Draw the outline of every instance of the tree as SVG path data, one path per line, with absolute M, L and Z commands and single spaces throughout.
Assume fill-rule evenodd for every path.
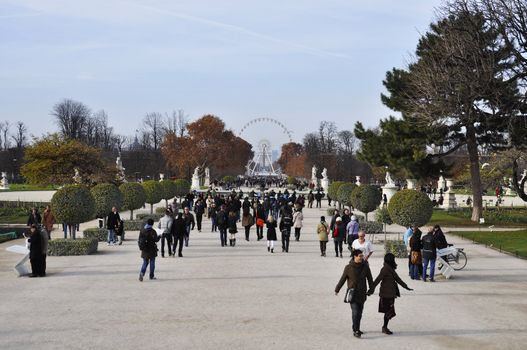
M 282 145 L 281 153 L 280 157 L 277 162 L 280 166 L 283 173 L 287 174 L 294 177 L 306 177 L 306 155 L 303 147 L 301 144 L 290 142 Z
M 95 207 L 95 202 L 88 188 L 82 185 L 67 185 L 58 190 L 53 196 L 51 200 L 51 204 L 55 216 L 58 222 L 64 223 L 68 226 L 71 233 L 71 237 L 75 240 L 75 225 L 88 221 L 93 218 Z
M 338 181 L 334 181 L 329 185 L 328 192 L 328 196 L 335 201 L 338 201 L 338 192 L 339 188 L 346 182 Z
M 84 129 L 91 115 L 89 107 L 80 102 L 69 99 L 64 99 L 53 107 L 51 115 L 54 116 L 63 136 L 66 138 L 79 140 L 83 138 L 84 133 Z
M 185 196 L 189 193 L 191 185 L 186 179 L 177 179 L 173 182 L 176 184 L 176 192 L 175 196 L 180 198 L 181 202 L 181 198 Z
M 159 149 L 165 134 L 166 127 L 161 113 L 148 113 L 143 120 L 143 132 L 145 136 L 149 140 L 148 144 L 154 151 Z
M 514 62 L 511 58 L 511 51 L 501 39 L 499 34 L 485 19 L 481 12 L 471 12 L 469 8 L 458 7 L 455 11 L 447 12 L 438 22 L 431 25 L 430 31 L 421 38 L 416 50 L 416 61 L 408 66 L 406 82 L 402 87 L 392 86 L 389 96 L 384 99 L 396 110 L 402 111 L 404 117 L 418 127 L 435 133 L 436 139 L 432 146 L 439 145 L 440 157 L 462 148 L 466 149 L 469 157 L 473 195 L 473 205 L 472 220 L 478 221 L 482 214 L 482 196 L 479 158 L 481 149 L 493 150 L 506 148 L 517 143 L 525 143 L 525 128 L 519 127 L 521 110 L 524 106 L 516 80 L 507 79 L 510 67 Z
M 25 145 L 27 141 L 27 128 L 26 126 L 23 122 L 19 121 L 16 124 L 16 131 L 12 138 L 15 143 L 15 147 L 18 149 L 22 149 Z
M 377 187 L 369 185 L 363 185 L 355 187 L 351 194 L 351 204 L 354 208 L 359 210 L 365 214 L 366 222 L 368 219 L 368 213 L 374 211 L 379 205 L 382 199 L 382 195 L 380 190 Z
M 153 205 L 159 203 L 163 198 L 163 189 L 159 182 L 154 180 L 150 180 L 143 183 L 143 187 L 145 191 L 146 197 L 146 203 L 150 204 L 150 214 L 153 214 Z
M 416 190 L 406 189 L 397 192 L 390 200 L 388 207 L 390 217 L 395 223 L 405 227 L 408 227 L 414 224 L 421 226 L 425 225 L 431 218 L 433 211 L 433 205 L 429 197 L 424 193 Z
M 187 130 L 188 120 L 189 120 L 188 115 L 185 114 L 184 110 L 179 110 L 177 111 L 173 111 L 171 115 L 166 114 L 165 134 L 172 133 L 179 137 L 185 136 Z
M 118 187 L 113 184 L 107 183 L 103 183 L 95 186 L 91 188 L 90 192 L 94 200 L 95 208 L 95 216 L 99 218 L 104 218 L 104 223 L 106 226 L 106 219 L 109 212 L 115 207 L 120 209 L 122 205 L 123 201 L 123 196 L 121 192 Z
M 142 207 L 146 201 L 146 194 L 144 188 L 138 183 L 128 182 L 123 184 L 119 186 L 119 190 L 120 190 L 123 196 L 123 207 L 128 210 L 130 210 L 130 220 L 133 220 L 133 211 Z
M 357 187 L 355 184 L 351 183 L 343 183 L 338 189 L 337 193 L 337 197 L 339 204 L 339 208 L 341 206 L 340 205 L 345 206 L 352 206 L 351 199 L 351 195 L 353 190 Z
M 169 168 L 188 178 L 190 177 L 191 169 L 197 166 L 203 171 L 207 166 L 214 172 L 218 174 L 224 174 L 233 169 L 244 171 L 247 162 L 253 157 L 252 146 L 244 140 L 236 136 L 229 130 L 225 130 L 225 125 L 221 119 L 215 116 L 207 115 L 187 125 L 187 130 L 188 134 L 181 137 L 173 133 L 167 134 L 162 145 L 162 152 Z M 181 157 L 182 152 L 186 155 Z
M 164 199 L 166 203 L 166 207 L 168 208 L 168 200 L 173 198 L 176 196 L 177 190 L 177 185 L 173 182 L 175 181 L 168 180 L 164 180 L 159 182 L 161 186 L 162 190 L 162 199 Z
M 107 164 L 102 160 L 101 151 L 76 140 L 65 140 L 56 134 L 53 134 L 36 141 L 33 145 L 29 146 L 25 149 L 24 156 L 25 163 L 21 168 L 21 173 L 28 182 L 34 184 L 48 185 L 59 184 L 70 184 L 74 182 L 73 177 L 77 168 L 85 183 L 100 182 L 108 182 L 113 181 L 115 171 Z

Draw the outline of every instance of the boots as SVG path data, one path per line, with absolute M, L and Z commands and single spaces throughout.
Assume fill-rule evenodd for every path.
M 391 335 L 394 333 L 392 332 L 386 327 L 382 327 L 382 333 L 389 335 Z
M 233 246 L 237 245 L 236 244 L 236 239 L 233 239 Z

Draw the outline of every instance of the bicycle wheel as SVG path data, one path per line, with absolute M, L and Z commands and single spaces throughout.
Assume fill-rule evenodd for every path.
M 466 266 L 467 262 L 467 258 L 466 253 L 462 251 L 458 251 L 458 253 L 457 257 L 450 255 L 449 258 L 448 262 L 451 267 L 455 270 L 458 271 L 462 269 Z

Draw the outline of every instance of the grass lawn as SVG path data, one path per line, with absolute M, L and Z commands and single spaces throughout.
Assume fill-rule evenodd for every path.
M 437 224 L 441 226 L 452 227 L 477 227 L 481 224 L 471 221 L 470 218 L 465 215 L 461 211 L 457 212 L 455 211 L 451 212 L 435 209 L 431 218 L 427 225 L 433 225 Z M 494 210 L 488 212 L 484 211 L 484 216 L 487 218 L 485 223 L 481 226 L 486 227 L 493 225 L 503 227 L 524 227 L 525 225 L 523 221 L 517 222 L 513 222 L 509 220 L 504 220 L 495 215 L 491 216 L 490 214 L 497 212 Z M 525 218 L 527 212 L 519 211 L 517 212 L 508 210 L 506 215 L 509 217 L 514 217 Z
M 455 232 L 448 232 L 450 233 L 479 243 L 488 245 L 496 249 L 500 249 L 500 245 L 502 250 L 515 254 L 522 257 L 527 258 L 527 229 L 517 231 L 501 231 L 487 232 L 471 231 L 463 232 L 459 231 Z
M 40 191 L 51 190 L 55 190 L 59 187 L 50 185 L 51 186 L 44 186 L 25 184 L 9 184 L 9 189 L 7 190 L 0 190 L 0 192 L 4 192 L 23 191 Z
M 431 218 L 427 225 L 433 226 L 437 224 L 441 226 L 449 226 L 468 227 L 473 226 L 477 227 L 479 224 L 472 221 L 468 218 L 451 214 L 444 210 L 434 210 Z

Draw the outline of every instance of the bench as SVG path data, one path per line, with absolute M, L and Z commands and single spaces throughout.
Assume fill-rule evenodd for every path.
M 442 265 L 440 270 L 439 268 L 439 270 L 443 276 L 445 276 L 446 279 L 450 279 L 454 272 L 454 270 L 442 257 L 438 255 L 436 260 L 437 260 L 438 263 Z

